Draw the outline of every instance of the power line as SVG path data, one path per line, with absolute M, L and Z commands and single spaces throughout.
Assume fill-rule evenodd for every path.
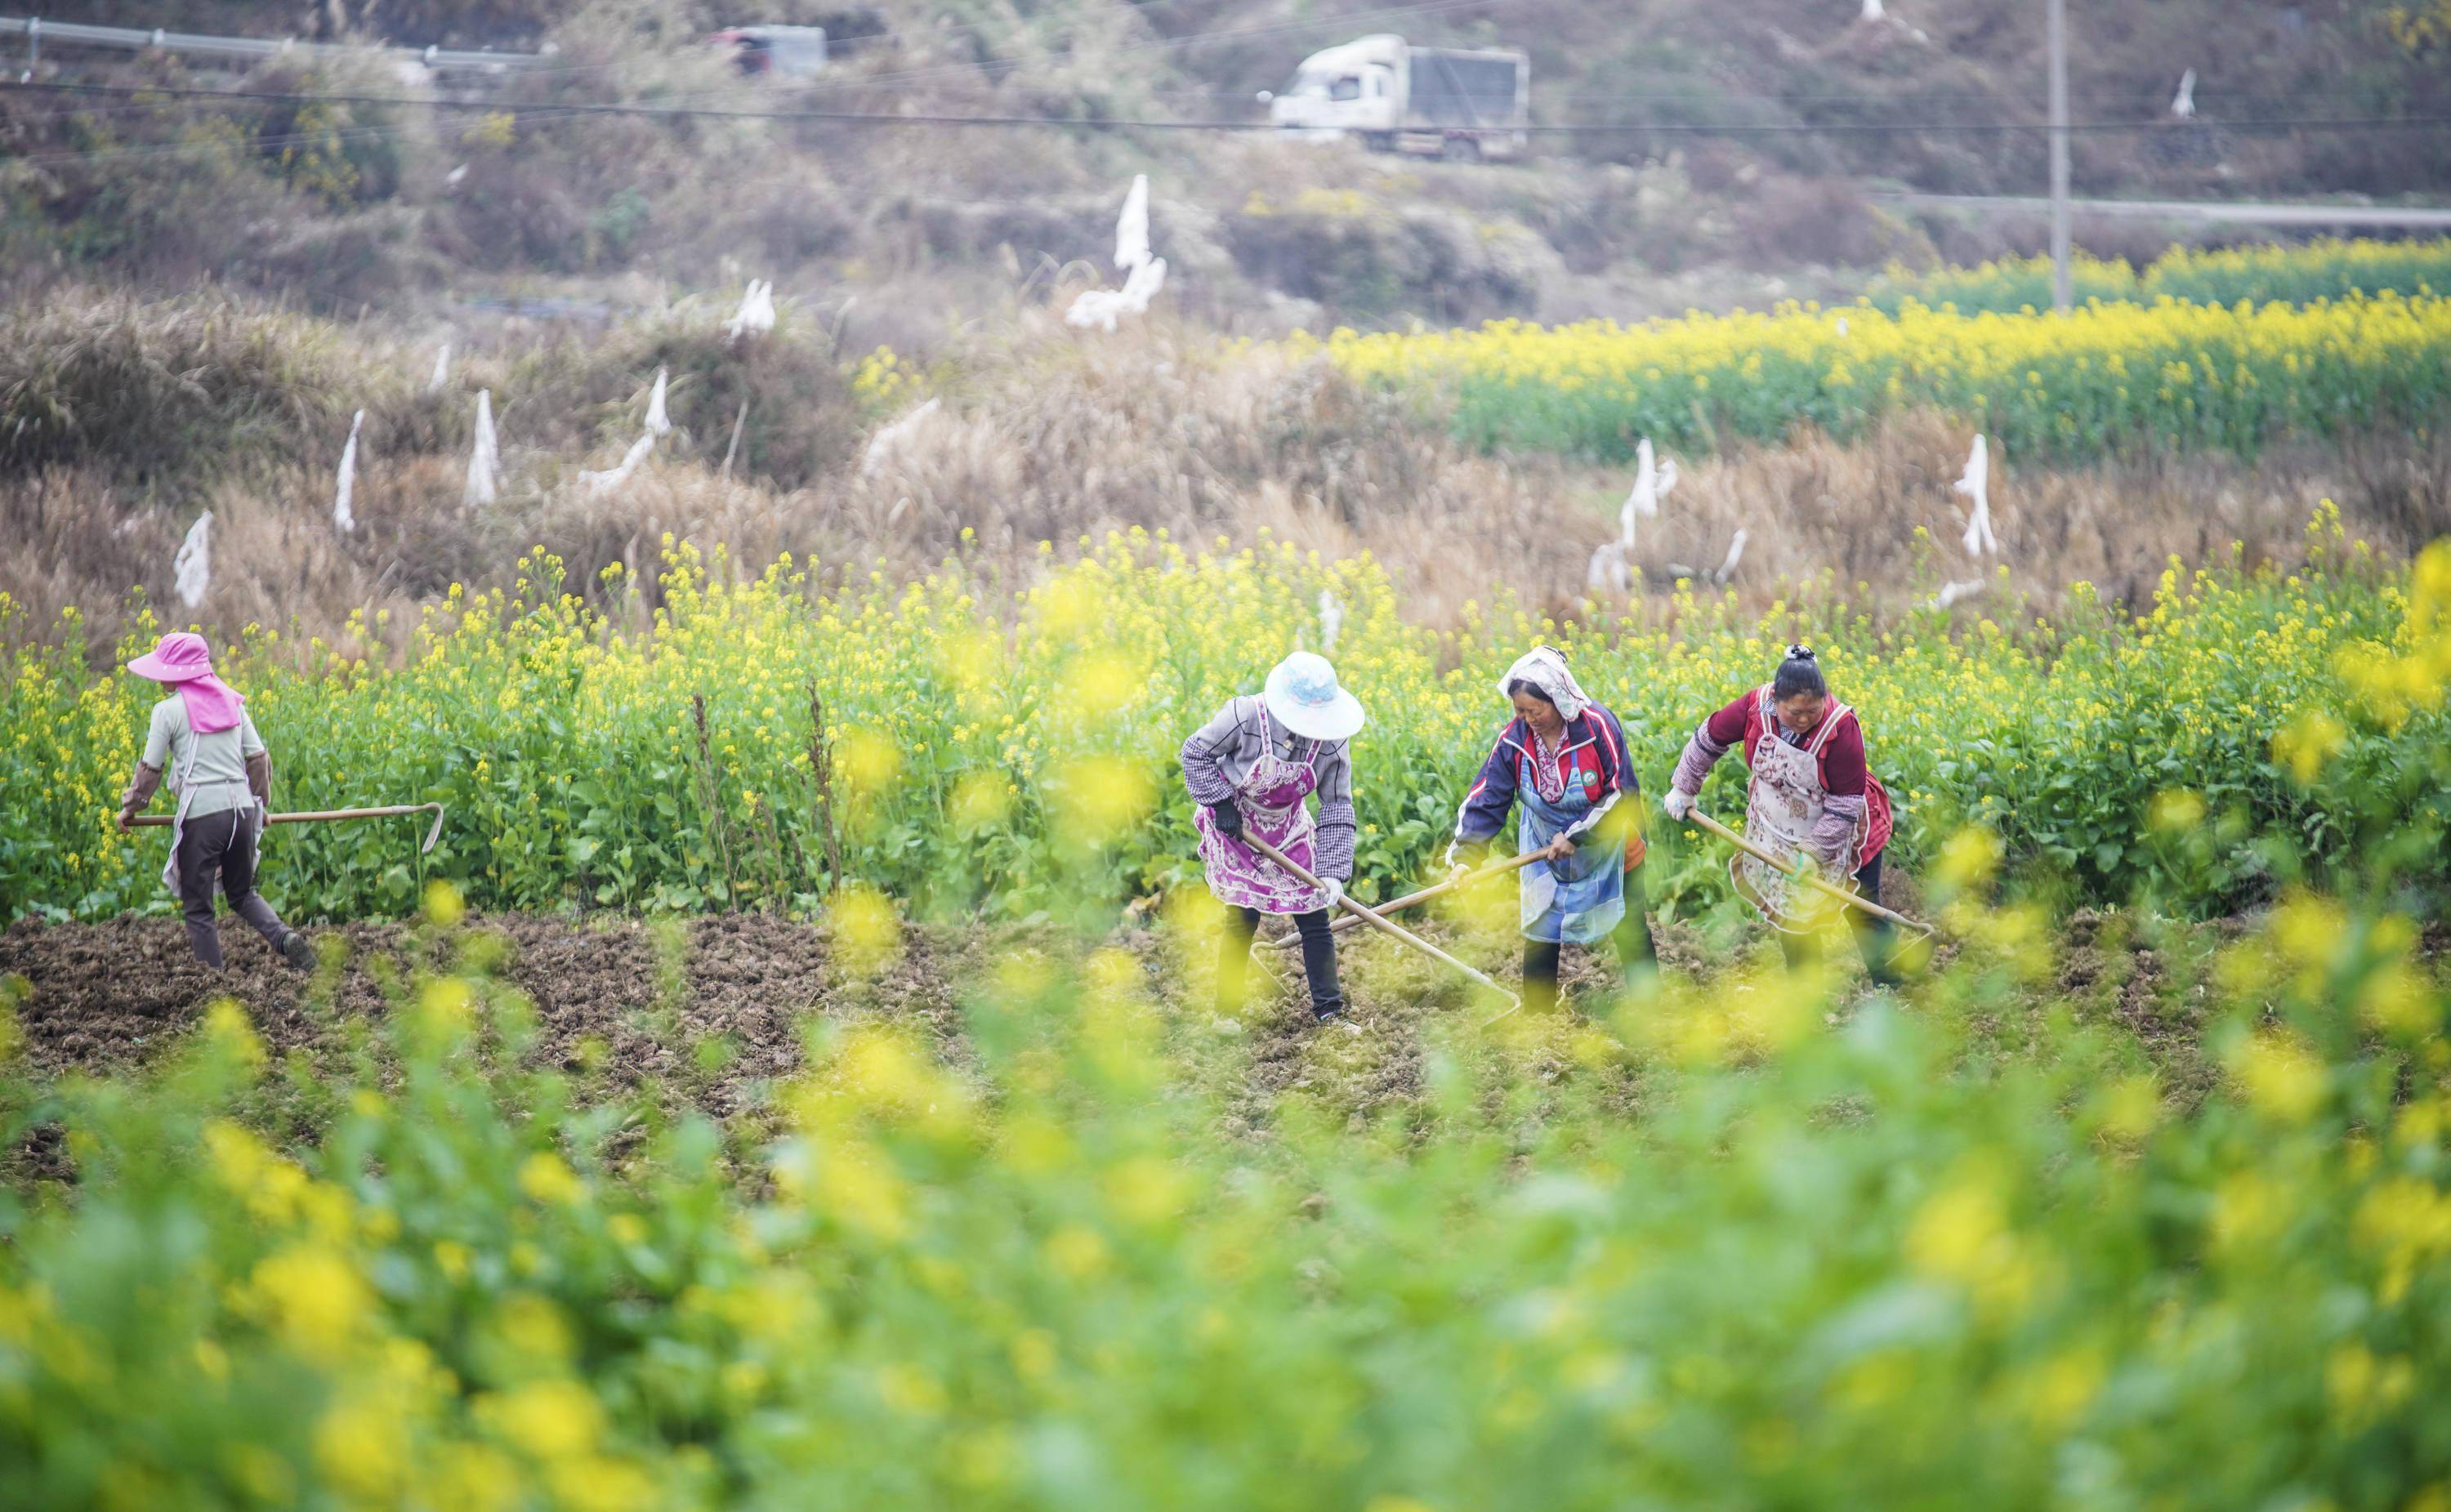
M 29 83 L 0 79 L 0 88 L 22 90 L 261 103 L 319 103 L 556 117 L 621 117 L 666 120 L 776 122 L 885 128 L 966 128 L 1241 132 L 1274 132 L 1282 129 L 1272 122 L 1003 114 L 960 114 L 796 109 L 745 109 L 619 102 L 559 102 L 534 107 L 506 106 L 503 102 L 314 91 L 227 90 L 155 85 L 130 86 L 47 81 Z M 2044 122 L 1990 121 L 1715 123 L 1689 121 L 1586 121 L 1495 128 L 1549 136 L 1662 134 L 1745 135 L 2018 134 L 2049 130 Z M 2451 127 L 2451 116 L 2307 117 L 2225 120 L 2214 124 L 2227 130 L 2430 130 Z M 2068 130 L 2092 133 L 2170 130 L 2175 123 L 2158 118 L 2071 122 Z
M 1608 104 L 1717 107 L 1733 110 L 1786 108 L 1807 106 L 1842 104 L 1940 106 L 1951 103 L 1997 105 L 2021 103 L 1996 95 L 1954 94 L 1876 96 L 1853 94 L 1791 96 L 1722 94 L 1696 91 L 1677 93 L 1544 93 L 1541 99 L 1552 104 L 1604 103 Z M 126 115 L 169 108 L 172 101 L 152 100 L 114 106 L 69 105 L 24 113 L 16 119 L 52 121 L 71 116 Z M 1139 91 L 1151 99 L 1246 102 L 1252 98 L 1250 90 L 1183 88 Z M 2250 116 L 2236 122 L 2206 116 L 2185 123 L 2174 118 L 2110 123 L 2120 127 L 2141 128 L 2155 123 L 2210 128 L 2238 125 L 2252 127 L 2267 119 L 2298 120 L 2294 117 L 2268 118 Z M 551 104 L 528 105 L 496 101 L 487 108 L 529 117 L 550 117 L 559 107 Z M 1965 124 L 2008 128 L 2017 123 L 1932 121 L 1869 124 L 1938 130 Z M 2255 103 L 2279 109 L 2305 103 L 2305 96 L 2277 96 Z M 1649 128 L 1637 120 L 1582 124 L 1628 130 Z M 711 97 L 696 91 L 670 97 L 664 104 Z M 1744 123 L 1683 122 L 1662 124 L 1715 128 Z M 122 86 L 142 94 L 164 93 L 164 87 Z M 2383 117 L 2363 119 L 2427 121 L 2429 117 Z M 435 104 L 445 102 L 403 99 L 402 103 Z M 1813 123 L 1778 123 L 1802 129 Z M 2110 103 L 2111 95 L 2097 95 L 2096 103 Z M 216 94 L 248 94 L 243 91 L 205 91 Z M 550 69 L 538 69 L 523 76 L 532 78 Z M 448 102 L 474 108 L 475 102 Z
M 15 160 L 34 165 L 73 162 L 83 165 L 207 155 L 225 151 L 242 152 L 344 142 L 377 141 L 401 135 L 405 128 L 398 127 L 348 127 L 310 131 L 297 131 L 262 137 L 245 137 L 237 141 L 212 140 L 154 143 L 69 150 L 25 157 Z

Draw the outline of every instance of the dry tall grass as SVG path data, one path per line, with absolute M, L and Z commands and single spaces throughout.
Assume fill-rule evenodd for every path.
M 668 532 L 753 572 L 787 550 L 827 582 L 873 571 L 909 576 L 953 557 L 983 577 L 1026 582 L 1042 552 L 1139 525 L 1202 546 L 1272 534 L 1332 557 L 1370 551 L 1401 576 L 1414 618 L 1437 624 L 1500 594 L 1551 614 L 1586 614 L 1585 563 L 1613 535 L 1627 476 L 1548 458 L 1478 456 L 1446 438 L 1402 398 L 1362 390 L 1320 361 L 1232 344 L 1163 319 L 1108 338 L 1078 335 L 1040 309 L 938 378 L 941 406 L 867 461 L 860 442 L 897 416 L 862 416 L 816 332 L 737 352 L 706 332 L 707 312 L 537 349 L 479 354 L 440 398 L 407 379 L 420 351 L 385 337 L 347 345 L 314 327 L 305 380 L 236 335 L 261 382 L 187 368 L 158 334 L 136 384 L 73 444 L 24 450 L 0 489 L 0 587 L 29 608 L 17 633 L 58 634 L 60 610 L 78 605 L 89 651 L 103 656 L 127 623 L 129 589 L 141 589 L 165 618 L 227 634 L 252 622 L 336 639 L 355 612 L 393 644 L 449 585 L 505 586 L 527 547 L 557 552 L 582 591 L 611 563 L 652 574 Z M 2129 461 L 2068 472 L 2029 470 L 1995 451 L 1992 501 L 2003 557 L 1971 561 L 1958 546 L 1966 431 L 1936 416 L 1911 416 L 1844 447 L 1821 438 L 1681 462 L 1685 479 L 1636 541 L 1644 593 L 1662 594 L 1680 568 L 1713 574 L 1741 527 L 1749 541 L 1728 584 L 1747 599 L 1839 594 L 1882 613 L 1921 605 L 1948 579 L 1983 579 L 1968 615 L 2024 599 L 2048 604 L 2075 578 L 2130 601 L 2147 596 L 2168 556 L 2203 561 L 2239 540 L 2251 558 L 2289 559 L 2316 501 L 2329 496 L 2386 552 L 2451 530 L 2451 442 L 2397 440 L 2339 451 L 2279 451 L 2251 469 L 2215 459 Z M 492 385 L 502 422 L 505 497 L 491 508 L 463 508 L 466 386 Z M 623 487 L 598 496 L 577 475 L 610 465 L 634 435 L 657 366 L 672 367 L 674 434 Z M 177 542 L 199 507 L 214 510 L 212 589 L 192 615 L 168 595 Z M 359 459 L 354 535 L 331 524 L 332 466 L 351 404 L 372 411 Z M 146 469 L 126 465 L 162 444 L 125 396 L 142 391 L 193 430 L 225 412 L 269 420 L 182 441 Z M 719 476 L 742 401 L 761 440 Z M 88 354 L 86 366 L 117 373 L 133 358 Z M 1 417 L 26 391 L 0 386 Z

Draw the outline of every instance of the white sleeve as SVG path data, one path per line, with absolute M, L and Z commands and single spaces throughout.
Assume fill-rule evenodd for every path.
M 167 771 L 168 758 L 173 746 L 169 717 L 176 698 L 166 698 L 155 705 L 151 712 L 147 735 L 141 761 L 158 771 Z

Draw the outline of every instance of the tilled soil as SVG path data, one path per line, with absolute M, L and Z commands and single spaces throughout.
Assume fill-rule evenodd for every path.
M 912 1021 L 957 1066 L 971 1058 L 959 1006 L 962 986 L 986 980 L 1016 940 L 989 927 L 911 931 L 895 962 L 876 981 L 848 985 L 832 971 L 823 930 L 768 914 L 737 913 L 653 922 L 626 916 L 472 915 L 449 945 L 402 923 L 353 924 L 311 932 L 331 961 L 312 974 L 292 972 L 236 920 L 222 920 L 227 972 L 210 972 L 193 958 L 176 918 L 46 926 L 24 920 L 0 933 L 0 973 L 29 984 L 16 1011 L 29 1060 L 45 1071 L 141 1066 L 189 1031 L 219 997 L 238 999 L 275 1055 L 338 1051 L 352 1025 L 387 1015 L 408 973 L 439 950 L 476 953 L 536 1007 L 538 1061 L 578 1070 L 599 1066 L 618 1082 L 653 1079 L 682 1087 L 712 1114 L 729 1115 L 759 1100 L 752 1090 L 789 1076 L 802 1062 L 804 1027 L 811 1018 L 851 1014 Z M 1274 994 L 1255 976 L 1254 1002 L 1228 1019 L 1214 1012 L 1206 955 L 1189 965 L 1155 933 L 1140 930 L 1116 939 L 1143 963 L 1146 986 L 1236 1125 L 1258 1126 L 1281 1095 L 1313 1095 L 1359 1119 L 1380 1105 L 1419 1095 L 1424 1041 L 1457 1015 L 1486 1016 L 1497 1006 L 1438 966 L 1379 940 L 1345 936 L 1339 954 L 1351 1009 L 1346 1022 L 1323 1029 L 1311 1022 L 1298 956 L 1262 947 L 1259 953 L 1281 977 Z M 1604 995 L 1615 974 L 1606 951 L 1568 951 L 1564 979 L 1570 1001 Z M 1660 931 L 1662 952 L 1672 970 L 1696 967 L 1693 945 L 1673 928 Z M 727 1040 L 725 1063 L 711 1071 L 693 1063 L 699 1045 Z
M 659 923 L 609 915 L 576 919 L 543 916 L 473 917 L 454 947 L 497 958 L 499 977 L 534 1002 L 540 1061 L 577 1068 L 589 1061 L 588 1041 L 603 1043 L 605 1064 L 626 1078 L 672 1076 L 696 1043 L 720 1036 L 732 1042 L 729 1062 L 707 1089 L 710 1110 L 730 1111 L 740 1084 L 786 1074 L 799 1063 L 801 1018 L 826 1007 L 825 948 L 818 931 L 763 915 L 725 915 Z M 43 926 L 22 921 L 0 934 L 0 975 L 19 975 L 29 985 L 17 1011 L 29 1056 L 43 1070 L 100 1069 L 142 1063 L 194 1025 L 212 1002 L 225 995 L 242 1002 L 273 1053 L 332 1047 L 348 1019 L 378 1019 L 389 1011 L 399 979 L 436 943 L 397 923 L 359 924 L 311 932 L 324 951 L 340 944 L 343 960 L 310 974 L 291 971 L 244 927 L 223 920 L 226 972 L 212 972 L 192 957 L 178 920 L 121 919 L 97 924 Z M 951 1011 L 951 993 L 927 978 L 924 960 L 906 994 L 938 1014 Z

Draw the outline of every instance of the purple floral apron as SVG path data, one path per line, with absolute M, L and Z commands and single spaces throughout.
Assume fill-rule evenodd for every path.
M 1319 784 L 1314 764 L 1276 756 L 1265 702 L 1260 709 L 1263 752 L 1236 794 L 1245 831 L 1269 843 L 1304 870 L 1315 872 L 1315 821 L 1304 801 Z M 1326 907 L 1325 890 L 1311 888 L 1237 840 L 1216 831 L 1206 806 L 1194 815 L 1200 853 L 1211 890 L 1223 903 L 1273 914 L 1301 914 Z

